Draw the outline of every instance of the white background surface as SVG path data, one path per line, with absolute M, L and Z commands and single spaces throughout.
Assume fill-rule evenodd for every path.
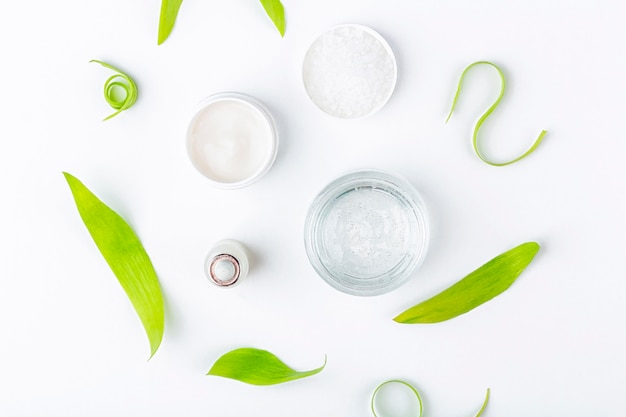
M 0 416 L 366 416 L 372 389 L 389 378 L 407 379 L 423 392 L 427 416 L 473 416 L 489 386 L 493 396 L 484 416 L 622 416 L 626 405 L 626 288 L 623 263 L 626 252 L 626 36 L 624 8 L 619 1 L 501 0 L 352 0 L 284 1 L 288 28 L 282 40 L 256 0 L 184 1 L 172 36 L 162 46 L 156 47 L 159 1 L 38 1 L 5 3 L 0 28 L 2 96 L 0 103 L 0 191 Z M 379 168 L 403 174 L 421 191 L 430 211 L 432 238 L 427 261 L 406 286 L 385 296 L 363 299 L 336 292 L 314 274 L 303 249 L 303 224 L 309 202 L 328 181 L 353 168 Z M 367 24 L 381 33 L 395 51 L 399 68 L 398 86 L 388 105 L 369 119 L 347 121 L 332 119 L 313 106 L 301 86 L 301 63 L 308 45 L 328 27 L 345 22 Z M 282 140 L 277 161 L 267 176 L 251 187 L 236 191 L 212 190 L 187 159 L 183 136 L 194 105 L 207 95 L 236 90 L 261 99 L 276 117 Z M 134 227 L 155 264 L 167 303 L 165 339 L 158 353 L 148 362 L 148 342 L 133 309 L 81 223 L 61 170 L 74 174 Z M 530 239 L 543 245 L 539 255 L 509 291 L 463 317 L 432 326 L 404 326 L 390 320 L 399 312 L 440 291 L 497 254 Z M 258 387 L 204 375 L 220 355 L 242 345 L 268 349 L 297 369 L 317 368 L 328 354 L 328 367 L 319 375 L 279 386 Z M 497 93 L 498 79 L 487 70 L 473 72 L 450 123 L 443 124 L 461 71 L 471 62 L 487 59 L 502 66 L 509 81 L 504 102 L 482 130 L 486 154 L 503 160 L 524 150 L 544 128 L 549 132 L 542 146 L 526 160 L 502 169 L 480 163 L 470 147 L 470 133 L 474 122 Z M 241 286 L 227 292 L 211 286 L 202 273 L 202 259 L 215 241 L 231 237 L 243 241 L 254 254 L 251 274 Z M 100 122 L 110 111 L 100 93 L 109 72 L 88 60 L 100 59 L 127 70 L 138 82 L 141 97 L 133 108 L 108 122 Z

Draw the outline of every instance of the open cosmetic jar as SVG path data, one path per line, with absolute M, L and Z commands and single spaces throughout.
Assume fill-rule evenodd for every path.
M 268 172 L 276 157 L 278 146 L 278 133 L 269 111 L 257 99 L 238 93 L 221 93 L 207 98 L 200 103 L 188 127 L 186 140 L 188 155 L 196 169 L 206 177 L 213 186 L 224 189 L 235 189 L 245 187 L 255 182 Z
M 305 246 L 308 257 L 315 271 L 331 286 L 345 293 L 362 296 L 371 296 L 383 294 L 397 288 L 408 280 L 417 267 L 422 263 L 426 253 L 429 239 L 426 208 L 417 190 L 406 180 L 385 172 L 374 170 L 362 170 L 349 173 L 333 181 L 321 191 L 310 206 L 305 225 Z
M 303 61 L 302 76 L 305 89 L 312 102 L 325 113 L 338 118 L 355 119 L 370 116 L 382 108 L 392 95 L 397 80 L 397 66 L 394 54 L 389 45 L 381 35 L 369 27 L 356 24 L 344 24 L 332 28 L 319 36 L 310 46 Z

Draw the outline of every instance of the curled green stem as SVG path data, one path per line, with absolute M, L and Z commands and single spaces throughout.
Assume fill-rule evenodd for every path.
M 446 120 L 446 124 L 451 116 L 455 108 L 463 83 L 465 77 L 469 70 L 480 65 L 485 65 L 493 67 L 497 72 L 501 81 L 500 93 L 495 101 L 476 122 L 473 133 L 472 142 L 473 147 L 476 154 L 483 162 L 493 166 L 504 166 L 512 164 L 530 155 L 539 145 L 547 133 L 547 130 L 542 130 L 536 140 L 528 150 L 518 157 L 506 162 L 494 162 L 484 157 L 479 148 L 478 143 L 478 132 L 485 121 L 494 111 L 501 101 L 505 91 L 506 84 L 504 75 L 501 69 L 493 63 L 486 61 L 479 61 L 471 64 L 462 72 L 453 101 L 450 111 Z
M 379 417 L 376 411 L 376 399 L 379 392 L 386 385 L 394 383 L 401 384 L 405 386 L 410 389 L 417 399 L 419 406 L 419 412 L 417 417 L 422 417 L 423 413 L 423 403 L 420 395 L 417 389 L 410 384 L 404 381 L 400 380 L 389 380 L 379 385 L 373 392 L 370 405 L 372 413 L 375 417 Z M 476 417 L 480 417 L 487 405 L 490 395 L 490 389 L 488 388 L 486 392 L 486 396 L 484 401 L 481 407 L 475 416 Z
M 107 103 L 116 111 L 112 114 L 103 119 L 103 121 L 109 120 L 123 111 L 131 107 L 136 101 L 138 94 L 138 89 L 133 79 L 128 75 L 114 66 L 98 60 L 92 60 L 89 62 L 94 62 L 99 64 L 106 68 L 116 72 L 116 73 L 107 79 L 104 86 L 104 96 Z
M 423 413 L 423 402 L 419 393 L 416 388 L 415 388 L 410 384 L 404 381 L 400 380 L 390 380 L 380 384 L 374 391 L 372 395 L 370 405 L 372 413 L 375 417 L 379 417 L 376 411 L 376 398 L 380 390 L 385 386 L 389 384 L 396 383 L 401 384 L 409 388 L 416 397 L 419 405 L 419 412 L 418 417 L 421 417 Z

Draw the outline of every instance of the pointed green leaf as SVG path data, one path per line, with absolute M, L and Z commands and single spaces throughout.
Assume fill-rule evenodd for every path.
M 158 45 L 161 45 L 169 36 L 172 31 L 180 8 L 183 0 L 162 0 L 160 14 L 158 36 Z
M 260 0 L 268 16 L 269 16 L 281 35 L 284 36 L 286 27 L 285 19 L 284 8 L 280 0 Z
M 289 367 L 285 364 L 273 354 L 267 351 L 253 348 L 239 348 L 223 355 L 218 359 L 206 375 L 211 375 L 224 377 L 255 385 L 272 385 L 286 382 L 314 375 L 320 372 L 326 366 L 326 360 L 321 367 L 308 371 L 298 372 Z
M 424 323 L 435 323 L 445 321 L 465 313 L 493 298 L 508 289 L 533 259 L 540 247 L 536 242 L 526 242 L 494 258 L 449 288 L 429 299 L 407 310 L 395 317 L 394 321 L 407 324 Z
M 123 288 L 135 309 L 144 327 L 151 346 L 151 358 L 157 350 L 162 340 L 164 329 L 164 304 L 157 276 L 149 257 L 135 233 L 122 217 L 106 205 L 76 178 L 70 174 L 63 172 L 69 185 L 81 217 L 98 248 Z

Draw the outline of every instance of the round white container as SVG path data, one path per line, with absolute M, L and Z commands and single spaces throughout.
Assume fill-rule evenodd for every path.
M 206 177 L 213 186 L 224 189 L 236 189 L 245 187 L 255 182 L 268 172 L 275 160 L 278 147 L 278 133 L 269 111 L 257 100 L 239 93 L 222 93 L 209 97 L 201 102 L 188 127 L 186 143 L 188 154 L 195 168 Z
M 362 118 L 373 114 L 382 108 L 392 95 L 397 79 L 397 64 L 391 48 L 382 36 L 372 29 L 365 26 L 353 24 L 335 26 L 318 37 L 309 48 L 304 59 L 302 73 L 305 90 L 315 105 L 331 116 L 348 119 Z

